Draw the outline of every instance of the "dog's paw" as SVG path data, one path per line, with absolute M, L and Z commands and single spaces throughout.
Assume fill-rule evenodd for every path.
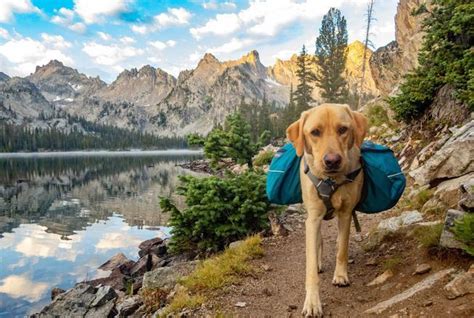
M 333 278 L 332 284 L 339 287 L 346 287 L 350 285 L 350 283 L 349 279 L 347 275 L 335 275 Z
M 305 317 L 318 317 L 316 318 L 323 317 L 323 315 L 322 306 L 318 295 L 315 295 L 311 293 L 307 293 L 306 295 L 305 302 L 303 307 L 302 314 Z

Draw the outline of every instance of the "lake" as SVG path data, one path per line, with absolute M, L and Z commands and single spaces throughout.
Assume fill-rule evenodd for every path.
M 134 261 L 138 259 L 138 246 L 140 242 L 158 236 L 164 237 L 169 235 L 169 230 L 166 226 L 167 215 L 159 212 L 159 197 L 172 195 L 178 183 L 178 175 L 193 173 L 176 166 L 177 163 L 202 157 L 199 152 L 187 151 L 149 151 L 145 152 L 90 152 L 27 154 L 0 154 L 0 317 L 21 317 L 38 311 L 50 301 L 50 292 L 53 287 L 67 289 L 80 281 L 106 276 L 107 273 L 96 269 L 117 252 L 122 252 Z

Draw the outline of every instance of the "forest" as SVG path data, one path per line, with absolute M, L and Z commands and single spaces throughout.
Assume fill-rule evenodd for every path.
M 49 151 L 53 150 L 58 151 L 87 150 L 98 149 L 117 150 L 140 149 L 178 149 L 187 148 L 187 143 L 184 137 L 170 137 L 156 136 L 152 134 L 92 123 L 81 118 L 71 119 L 68 120 L 80 123 L 86 132 L 76 131 L 65 133 L 57 129 L 52 128 L 48 129 L 31 128 L 23 126 L 12 125 L 0 122 L 0 152 L 26 152 Z

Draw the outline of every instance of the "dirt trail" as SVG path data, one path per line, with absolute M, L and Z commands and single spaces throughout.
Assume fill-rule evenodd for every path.
M 351 232 L 349 275 L 351 282 L 350 287 L 338 288 L 331 284 L 335 263 L 337 228 L 337 221 L 334 219 L 324 223 L 322 227 L 324 243 L 323 267 L 324 271 L 321 275 L 321 299 L 325 316 L 342 317 L 368 317 L 363 312 L 377 304 L 407 289 L 429 275 L 442 269 L 452 267 L 468 269 L 470 261 L 466 259 L 431 256 L 412 239 L 394 239 L 382 244 L 376 251 L 364 252 L 361 243 L 355 241 L 353 227 Z M 264 242 L 265 256 L 252 262 L 262 270 L 254 277 L 246 277 L 240 284 L 229 287 L 224 294 L 216 298 L 199 311 L 199 315 L 222 313 L 226 316 L 243 317 L 299 317 L 304 299 L 304 281 L 305 263 L 304 240 L 304 224 L 302 215 L 290 215 L 288 222 L 293 229 L 287 237 L 267 237 Z M 474 317 L 474 294 L 448 301 L 443 292 L 443 288 L 450 278 L 446 278 L 429 289 L 419 293 L 383 312 L 380 317 L 414 317 Z M 389 266 L 393 268 L 395 275 L 382 285 L 370 287 L 365 286 Z M 382 215 L 361 215 L 360 219 L 363 229 L 363 235 L 381 219 Z M 432 266 L 431 272 L 423 275 L 413 275 L 416 264 L 427 263 Z M 234 305 L 238 302 L 246 302 L 245 307 L 239 308 Z

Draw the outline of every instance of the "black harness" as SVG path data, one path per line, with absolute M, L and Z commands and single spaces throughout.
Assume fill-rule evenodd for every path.
M 312 174 L 307 163 L 305 158 L 303 156 L 304 166 L 304 172 L 308 177 L 315 187 L 319 198 L 322 200 L 326 208 L 326 212 L 323 218 L 325 220 L 329 220 L 333 218 L 335 209 L 334 208 L 331 201 L 332 196 L 337 190 L 341 186 L 345 184 L 353 182 L 363 168 L 361 167 L 355 170 L 344 176 L 347 178 L 341 183 L 337 184 L 335 180 L 331 178 L 323 179 L 319 178 Z M 357 219 L 355 209 L 352 213 L 355 225 L 357 232 L 360 232 L 360 225 Z

